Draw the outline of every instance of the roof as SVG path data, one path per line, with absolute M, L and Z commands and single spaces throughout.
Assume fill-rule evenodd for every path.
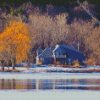
M 38 49 L 37 52 L 39 56 L 43 51 L 43 49 Z
M 61 47 L 66 49 L 70 49 L 74 51 L 79 52 L 74 46 L 70 45 L 58 45 Z
M 54 47 L 47 47 L 47 48 L 43 50 L 43 52 L 38 56 L 47 57 L 52 57 L 53 53 L 52 51 L 56 48 Z
M 72 56 L 76 57 L 74 56 L 79 57 L 82 56 L 80 57 L 84 56 L 84 55 L 71 45 L 59 45 L 60 48 L 66 51 L 67 51 L 68 55 L 70 56 L 74 55 Z M 39 49 L 38 52 L 39 53 L 39 57 L 53 57 L 53 50 L 57 47 L 47 47 L 46 49 L 42 50 Z
M 71 56 L 73 55 L 73 57 L 80 57 L 78 58 L 82 57 L 86 57 L 82 54 L 84 53 L 79 52 L 76 48 L 71 45 L 60 45 L 60 47 L 67 51 L 68 55 Z

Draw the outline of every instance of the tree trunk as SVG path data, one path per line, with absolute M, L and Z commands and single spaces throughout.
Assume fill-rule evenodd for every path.
M 28 59 L 28 70 L 30 67 L 30 61 Z
M 2 71 L 4 72 L 4 61 L 2 59 L 1 63 L 2 67 Z
M 9 71 L 9 62 L 7 60 L 7 67 Z
M 4 66 L 2 66 L 2 70 L 4 73 Z
M 15 69 L 14 63 L 14 59 L 11 59 L 12 63 L 12 69 Z

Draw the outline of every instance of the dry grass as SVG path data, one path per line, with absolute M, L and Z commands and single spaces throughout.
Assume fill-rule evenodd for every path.
M 57 60 L 56 65 L 61 65 L 60 61 L 58 61 Z
M 91 66 L 95 64 L 94 63 L 92 59 L 86 59 L 84 62 L 84 64 Z
M 60 66 L 65 68 L 69 65 L 63 64 Z
M 22 72 L 24 70 L 12 69 L 5 69 L 4 72 Z
M 28 68 L 28 66 L 20 66 L 20 68 Z

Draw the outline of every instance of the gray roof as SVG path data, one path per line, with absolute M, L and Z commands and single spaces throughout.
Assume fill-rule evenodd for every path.
M 66 49 L 70 49 L 74 51 L 79 52 L 74 46 L 70 45 L 60 45 L 58 46 L 62 47 Z
M 43 49 L 38 49 L 37 52 L 39 56 L 43 51 Z
M 65 50 L 66 50 L 70 58 L 71 57 L 74 57 L 77 58 L 75 57 L 80 58 L 85 58 L 85 55 L 84 57 L 83 53 L 80 52 L 72 46 L 70 45 L 61 45 L 60 47 Z
M 60 48 L 66 51 L 67 51 L 68 55 L 71 56 L 75 56 L 80 57 L 84 56 L 84 55 L 71 45 L 59 45 Z M 46 49 L 42 50 L 38 50 L 39 54 L 39 57 L 53 57 L 53 49 L 54 51 L 55 47 L 47 47 Z
M 52 51 L 56 48 L 54 47 L 47 47 L 47 48 L 43 50 L 43 52 L 38 56 L 45 57 L 52 57 L 53 53 Z

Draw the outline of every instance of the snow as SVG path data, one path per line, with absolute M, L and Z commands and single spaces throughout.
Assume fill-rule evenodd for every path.
M 9 73 L 10 72 L 7 73 L 3 72 L 5 73 L 0 73 L 0 79 L 100 79 L 100 73 L 27 73 L 29 72 L 25 73 L 17 73 L 13 72 Z
M 27 66 L 27 64 L 28 63 L 24 62 L 20 64 L 23 66 Z
M 30 68 L 28 69 L 31 70 L 35 70 L 33 69 L 40 70 L 53 70 L 64 71 L 69 70 L 67 71 L 76 70 L 81 70 L 94 69 L 100 69 L 100 66 L 87 66 L 87 68 L 68 68 L 56 67 L 44 66 L 43 64 L 40 68 L 40 66 L 36 66 L 35 64 Z M 19 67 L 15 67 L 15 69 L 23 70 L 27 70 L 27 68 Z M 9 67 L 9 69 L 12 69 L 12 67 Z M 8 69 L 6 66 L 5 69 Z
M 88 66 L 85 68 L 100 68 L 100 66 Z
M 82 90 L 29 90 L 23 89 L 25 90 L 0 90 L 0 100 L 100 100 L 100 91 L 96 91 Z

